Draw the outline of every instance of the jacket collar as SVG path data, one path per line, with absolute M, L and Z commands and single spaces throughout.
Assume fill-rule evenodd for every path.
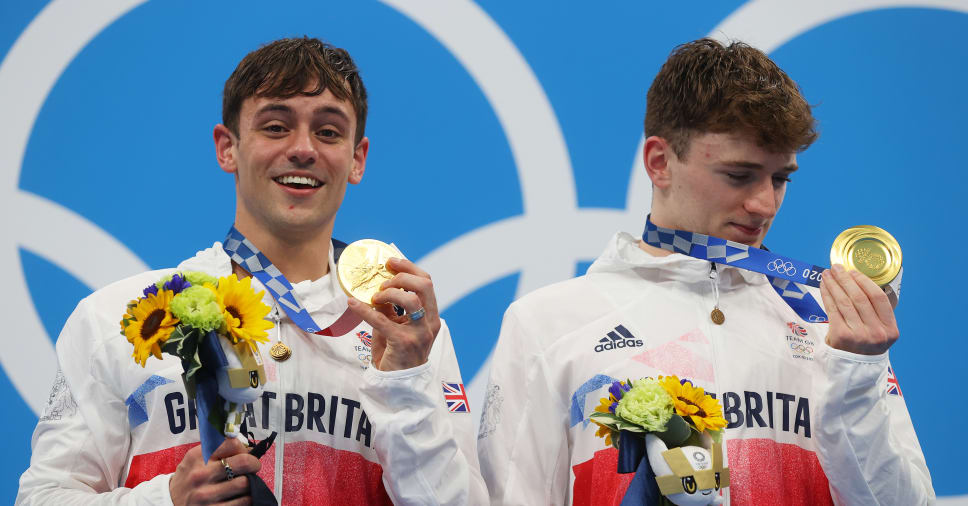
M 712 262 L 677 253 L 660 257 L 654 256 L 638 247 L 639 238 L 621 231 L 613 236 L 602 255 L 593 264 L 587 272 L 612 272 L 647 269 L 651 272 L 649 278 L 655 277 L 655 270 L 659 271 L 661 279 L 667 279 L 686 282 L 695 282 L 708 280 Z M 716 268 L 719 274 L 719 283 L 722 288 L 738 288 L 742 286 L 769 283 L 764 275 L 744 269 L 718 264 Z M 639 274 L 645 276 L 644 272 Z

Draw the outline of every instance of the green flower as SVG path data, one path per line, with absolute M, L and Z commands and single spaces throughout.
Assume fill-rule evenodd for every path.
M 206 284 L 217 285 L 217 280 L 215 277 L 203 272 L 195 271 L 185 271 L 181 273 L 191 285 L 200 287 Z
M 174 274 L 178 274 L 193 286 L 198 286 L 200 287 L 207 283 L 214 285 L 217 283 L 217 278 L 203 272 L 195 271 L 183 271 L 168 275 L 164 277 L 154 284 L 159 290 L 164 288 L 165 283 L 170 282 Z
M 629 422 L 639 425 L 648 431 L 657 432 L 664 431 L 669 420 L 674 412 L 674 405 L 673 400 L 661 385 L 655 380 L 651 378 L 644 378 L 633 382 L 632 388 L 620 399 L 614 413 Z
M 195 285 L 184 290 L 173 298 L 170 305 L 172 313 L 180 319 L 181 323 L 202 331 L 207 332 L 218 328 L 224 323 L 223 312 L 216 299 L 216 294 L 209 288 L 199 285 Z

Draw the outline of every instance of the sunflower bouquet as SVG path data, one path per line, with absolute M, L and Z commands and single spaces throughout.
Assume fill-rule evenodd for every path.
M 728 485 L 729 473 L 722 465 L 721 441 L 726 422 L 719 401 L 689 380 L 670 375 L 656 378 L 647 377 L 637 380 L 616 381 L 609 387 L 609 396 L 602 399 L 589 419 L 598 426 L 596 436 L 605 438 L 605 444 L 619 449 L 618 473 L 636 473 L 622 504 L 656 504 L 665 501 L 680 504 L 679 499 L 688 498 L 683 504 L 691 503 L 697 493 L 716 498 L 712 493 Z M 630 499 L 630 493 L 638 496 Z
M 122 333 L 133 346 L 133 359 L 144 368 L 149 355 L 161 359 L 162 351 L 195 362 L 192 368 L 197 367 L 197 353 L 185 353 L 197 348 L 197 342 L 204 335 L 214 331 L 227 338 L 234 344 L 244 343 L 257 353 L 257 342 L 268 342 L 267 331 L 274 326 L 264 318 L 271 309 L 261 302 L 264 292 L 255 293 L 251 287 L 251 278 L 238 279 L 235 274 L 217 279 L 205 273 L 194 271 L 184 271 L 167 276 L 145 288 L 142 297 L 129 302 L 120 323 Z
M 653 433 L 670 444 L 674 441 L 682 442 L 690 438 L 696 439 L 701 433 L 707 433 L 715 440 L 721 440 L 721 430 L 726 424 L 721 406 L 718 400 L 705 393 L 703 388 L 694 386 L 690 380 L 671 376 L 659 376 L 658 379 L 648 377 L 633 381 L 629 380 L 614 382 L 609 389 L 609 396 L 602 399 L 589 419 L 600 427 L 595 435 L 605 438 L 605 443 L 618 449 L 618 440 L 622 430 L 639 434 Z
M 263 292 L 255 292 L 251 286 L 251 278 L 238 279 L 235 274 L 219 278 L 198 271 L 183 271 L 169 275 L 146 287 L 139 298 L 129 302 L 120 322 L 121 333 L 133 347 L 133 360 L 144 368 L 150 355 L 161 360 L 163 352 L 179 357 L 183 367 L 182 377 L 188 396 L 197 403 L 199 419 L 208 419 L 211 424 L 201 424 L 203 453 L 206 459 L 220 442 L 220 435 L 242 439 L 242 408 L 265 383 L 265 373 L 257 343 L 269 341 L 267 332 L 274 324 L 264 319 L 271 309 L 262 302 Z

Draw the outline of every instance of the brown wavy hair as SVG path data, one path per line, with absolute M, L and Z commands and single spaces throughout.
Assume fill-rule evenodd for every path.
M 763 52 L 741 42 L 733 42 L 726 46 L 713 39 L 704 38 L 675 47 L 648 90 L 645 123 L 645 136 L 658 136 L 667 140 L 680 160 L 686 155 L 692 134 L 704 133 L 746 132 L 753 135 L 759 145 L 772 152 L 801 152 L 817 139 L 816 123 L 798 85 Z
M 367 93 L 356 65 L 346 50 L 334 47 L 315 38 L 302 37 L 281 39 L 271 42 L 245 56 L 225 83 L 223 94 L 223 123 L 237 138 L 239 134 L 239 114 L 244 100 L 252 96 L 264 97 L 287 98 L 300 94 L 311 96 L 318 95 L 329 89 L 336 99 L 350 101 L 357 118 L 355 142 L 359 142 L 364 136 L 367 111 Z M 312 85 L 312 90 L 306 91 Z

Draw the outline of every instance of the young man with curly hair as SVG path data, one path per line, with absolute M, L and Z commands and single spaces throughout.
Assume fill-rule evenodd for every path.
M 507 311 L 494 355 L 479 443 L 482 470 L 494 504 L 620 504 L 633 474 L 616 474 L 617 450 L 605 446 L 589 416 L 614 380 L 676 375 L 716 395 L 724 407 L 726 456 L 731 478 L 723 493 L 727 504 L 921 504 L 933 501 L 931 480 L 902 396 L 885 395 L 889 349 L 899 334 L 889 299 L 870 279 L 837 266 L 824 274 L 822 286 L 808 295 L 824 304 L 830 323 L 795 310 L 761 273 L 690 256 L 689 240 L 725 239 L 737 252 L 760 247 L 783 201 L 790 175 L 798 169 L 796 155 L 817 139 L 813 116 L 797 85 L 764 53 L 747 45 L 703 39 L 677 47 L 665 63 L 648 91 L 645 126 L 644 167 L 654 184 L 652 208 L 642 237 L 619 232 L 584 276 L 540 289 L 515 302 Z

